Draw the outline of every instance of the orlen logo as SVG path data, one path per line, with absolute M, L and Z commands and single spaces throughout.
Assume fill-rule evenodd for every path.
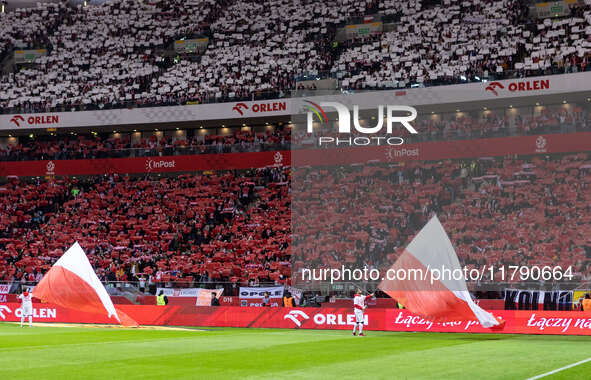
M 8 314 L 12 313 L 11 309 L 7 306 L 5 305 L 0 305 L 0 318 L 4 319 L 2 320 L 6 319 L 6 317 L 4 313 Z
M 15 115 L 9 120 L 12 122 L 18 127 L 20 127 L 20 122 L 24 122 L 25 119 L 20 115 Z
M 292 321 L 296 326 L 300 327 L 302 323 L 299 319 L 301 316 L 302 320 L 308 320 L 310 317 L 304 312 L 300 310 L 291 310 L 289 313 L 284 316 L 284 319 L 288 319 Z
M 498 96 L 498 93 L 495 88 L 504 89 L 504 86 L 499 82 L 494 81 L 496 82 L 491 82 L 485 89 L 485 91 L 490 91 L 496 96 Z
M 256 103 L 252 104 L 250 110 L 254 113 L 263 113 L 285 111 L 286 109 L 286 102 L 285 101 L 281 102 L 272 102 Z M 243 103 L 238 103 L 231 108 L 242 116 L 244 114 L 243 110 L 249 110 L 248 104 Z
M 19 115 L 15 115 L 9 120 L 12 122 L 18 127 L 20 127 L 22 122 L 29 126 L 35 125 L 54 124 L 59 124 L 59 115 L 51 115 L 29 116 L 26 120 L 26 124 L 24 116 Z
M 334 326 L 355 325 L 355 314 L 347 314 L 317 313 L 311 318 L 315 324 L 319 326 Z M 291 310 L 288 314 L 284 315 L 284 319 L 290 319 L 297 327 L 301 327 L 304 321 L 310 319 L 310 317 L 304 312 L 300 310 Z M 368 325 L 369 321 L 367 313 L 364 317 L 364 324 Z
M 241 115 L 243 115 L 243 113 L 242 109 L 248 110 L 250 108 L 244 103 L 237 103 L 232 109 L 237 112 Z
M 147 159 L 145 165 L 147 171 L 156 170 L 154 169 L 171 168 L 175 168 L 176 163 L 175 160 L 168 161 L 162 160 L 156 161 L 158 160 Z
M 535 91 L 540 90 L 549 89 L 550 86 L 549 79 L 543 80 L 530 80 L 518 81 L 510 82 L 507 86 L 507 90 L 511 92 L 520 92 Z M 505 86 L 499 82 L 492 82 L 486 86 L 485 91 L 490 91 L 495 94 L 495 97 L 499 95 L 496 89 L 504 90 Z
M 359 105 L 353 105 L 353 124 L 356 131 L 363 134 L 373 134 L 381 131 L 384 124 L 384 106 L 387 114 L 386 130 L 387 134 L 391 134 L 393 130 L 393 123 L 401 123 L 411 134 L 418 134 L 415 128 L 409 123 L 417 118 L 417 112 L 414 107 L 401 105 L 378 105 L 378 120 L 376 125 L 372 127 L 362 127 L 359 120 Z M 331 107 L 337 110 L 338 116 L 338 134 L 351 134 L 351 114 L 348 108 L 344 105 L 338 102 L 323 102 L 319 104 L 306 100 L 304 101 L 309 104 L 307 115 L 307 133 L 313 133 L 313 128 L 314 116 L 316 116 L 321 123 L 328 123 L 328 119 L 325 112 L 324 107 Z M 401 137 L 367 136 L 341 138 L 337 137 L 321 136 L 318 141 L 320 146 L 324 144 L 346 145 L 353 146 L 382 145 L 383 142 L 389 145 L 401 145 L 405 142 Z M 410 113 L 410 115 L 400 116 L 394 116 L 396 112 Z
M 316 325 L 355 325 L 355 314 L 325 314 L 319 313 L 314 315 L 313 320 Z M 366 325 L 369 323 L 367 314 L 365 314 L 363 323 Z
M 52 318 L 55 319 L 56 317 L 56 309 L 54 308 L 33 308 L 33 318 L 38 319 L 48 319 Z M 19 318 L 20 318 L 22 313 L 22 310 L 23 309 L 19 308 L 15 310 L 14 315 Z

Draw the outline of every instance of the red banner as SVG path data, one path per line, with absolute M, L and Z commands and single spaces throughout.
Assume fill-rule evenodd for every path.
M 274 165 L 290 165 L 290 151 L 263 152 L 218 154 L 187 155 L 156 157 L 67 160 L 28 161 L 0 162 L 0 176 L 18 176 L 81 175 L 95 175 L 115 173 L 123 174 L 128 173 L 146 173 L 173 172 L 261 168 Z
M 292 163 L 294 167 L 321 165 L 333 165 L 374 162 L 428 161 L 433 160 L 504 156 L 514 154 L 530 155 L 535 154 L 573 152 L 587 151 L 591 150 L 591 133 L 587 132 L 579 133 L 522 136 L 471 140 L 428 142 L 414 144 L 406 144 L 399 146 L 373 146 L 350 148 L 333 148 L 309 150 L 292 150 Z
M 223 306 L 219 307 L 120 305 L 118 307 L 142 325 L 199 326 L 227 327 L 286 328 L 324 329 L 351 329 L 355 319 L 352 308 L 335 308 L 325 307 L 321 308 L 241 307 Z M 507 323 L 503 331 L 495 331 L 481 327 L 476 321 L 462 322 L 434 323 L 413 315 L 405 310 L 391 309 L 371 308 L 366 311 L 365 322 L 368 330 L 394 331 L 455 332 L 488 333 L 492 332 L 509 333 L 573 335 L 591 335 L 591 313 L 581 312 L 539 311 L 507 311 L 503 310 L 493 311 L 495 316 L 503 318 Z M 115 319 L 110 319 L 105 316 L 83 313 L 48 304 L 35 304 L 33 321 L 38 322 L 86 323 L 116 323 Z M 20 303 L 0 304 L 0 321 L 20 321 Z
M 398 146 L 390 146 L 343 148 L 311 149 L 288 151 L 218 154 L 188 155 L 157 157 L 38 161 L 0 162 L 0 176 L 90 175 L 116 173 L 122 174 L 129 173 L 172 172 L 259 168 L 271 165 L 290 165 L 292 160 L 294 166 L 318 165 L 332 165 L 373 162 L 394 162 L 418 160 L 431 160 L 502 156 L 513 154 L 537 154 L 587 151 L 591 150 L 591 132 L 579 133 L 523 136 L 487 139 L 437 142 L 428 142 Z

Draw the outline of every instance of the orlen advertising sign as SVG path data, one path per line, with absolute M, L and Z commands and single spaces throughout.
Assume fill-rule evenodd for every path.
M 527 80 L 513 81 L 504 84 L 500 82 L 496 81 L 491 82 L 486 85 L 485 90 L 490 92 L 497 96 L 501 94 L 506 91 L 513 93 L 518 92 L 527 92 L 550 89 L 550 79 L 540 79 L 538 80 Z
M 291 321 L 294 325 L 294 327 L 302 327 L 303 323 L 309 320 L 309 322 L 314 324 L 318 328 L 333 326 L 353 326 L 355 323 L 355 315 L 351 313 L 338 312 L 334 313 L 328 312 L 309 312 L 315 309 L 294 309 L 286 313 L 282 319 Z M 369 325 L 369 318 L 366 313 L 364 316 L 364 325 Z
M 33 320 L 40 322 L 56 322 L 57 316 L 57 309 L 53 307 L 33 307 Z M 0 321 L 20 320 L 22 313 L 22 309 L 16 304 L 2 304 L 0 307 Z
M 258 102 L 252 103 L 249 108 L 249 105 L 243 102 L 236 103 L 232 108 L 233 112 L 237 113 L 243 116 L 247 111 L 254 114 L 258 114 L 260 113 L 264 114 L 276 112 L 282 112 L 286 111 L 287 107 L 286 101 L 271 101 L 269 102 Z
M 51 114 L 47 115 L 32 115 L 25 118 L 24 116 L 20 115 L 15 115 L 9 120 L 15 127 L 34 127 L 38 126 L 40 127 L 51 126 L 55 126 L 59 124 L 59 115 L 55 114 Z

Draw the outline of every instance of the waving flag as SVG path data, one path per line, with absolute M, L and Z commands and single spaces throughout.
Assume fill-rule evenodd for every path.
M 385 279 L 380 283 L 379 288 L 402 304 L 409 311 L 426 319 L 436 322 L 444 322 L 478 320 L 482 326 L 488 328 L 502 326 L 500 322 L 490 313 L 477 306 L 469 294 L 457 255 L 443 227 L 435 215 L 415 237 L 390 269 L 389 273 L 396 274 L 396 279 L 391 280 Z
M 52 267 L 33 290 L 33 296 L 45 302 L 49 302 L 64 307 L 90 313 L 101 314 L 107 313 L 109 318 L 114 318 L 120 323 L 126 326 L 137 326 L 136 322 L 122 312 L 118 313 L 104 287 L 96 275 L 86 255 L 77 241 Z

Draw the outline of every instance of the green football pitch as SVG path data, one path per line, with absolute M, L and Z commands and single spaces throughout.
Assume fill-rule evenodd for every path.
M 591 337 L 541 336 L 513 335 L 369 332 L 367 337 L 353 337 L 349 331 L 330 331 L 217 328 L 165 330 L 75 327 L 49 327 L 19 328 L 16 324 L 0 324 L 0 380 L 25 379 L 106 379 L 110 380 L 131 379 L 351 379 L 525 379 L 546 373 L 591 358 Z M 548 379 L 591 379 L 591 360 L 544 377 Z

